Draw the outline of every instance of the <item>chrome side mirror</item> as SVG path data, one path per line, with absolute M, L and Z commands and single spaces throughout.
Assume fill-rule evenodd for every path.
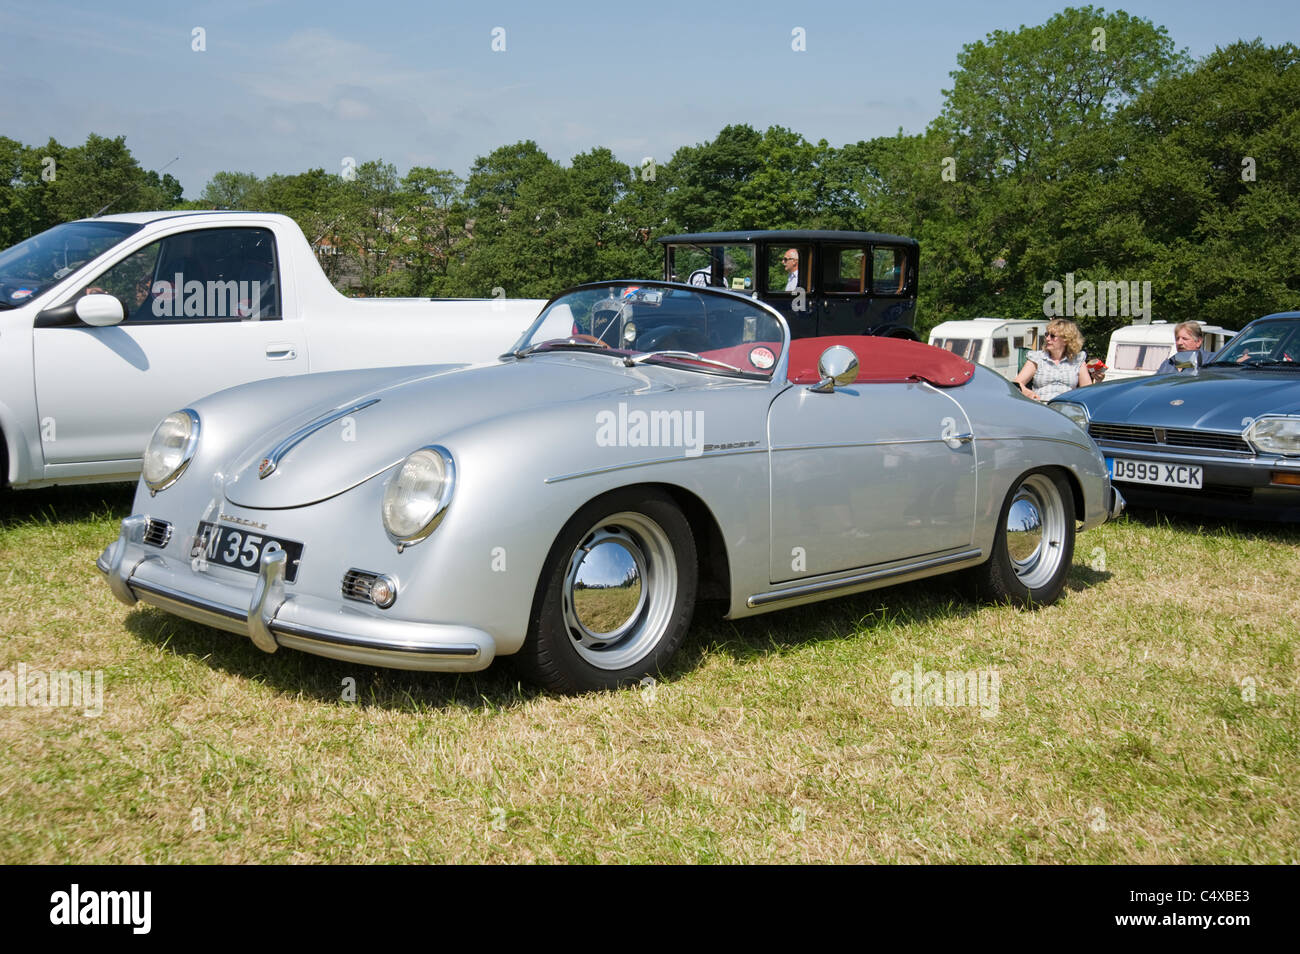
M 831 393 L 837 386 L 843 387 L 853 383 L 857 379 L 859 368 L 858 358 L 852 350 L 842 345 L 835 345 L 822 352 L 818 365 L 819 383 L 810 387 L 811 391 L 818 393 Z
M 1194 373 L 1198 371 L 1200 360 L 1200 350 L 1193 351 L 1177 351 L 1171 356 L 1171 360 L 1175 369 L 1179 372 L 1190 370 Z
M 121 301 L 112 295 L 96 293 L 82 296 L 76 300 L 74 308 L 77 318 L 86 324 L 95 327 L 105 327 L 119 325 L 125 318 L 125 311 Z

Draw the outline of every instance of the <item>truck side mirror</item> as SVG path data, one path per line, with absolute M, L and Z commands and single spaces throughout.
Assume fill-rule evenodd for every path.
M 75 316 L 86 324 L 95 327 L 106 327 L 118 325 L 125 319 L 125 310 L 120 300 L 113 295 L 98 293 L 83 296 L 77 299 L 74 305 Z

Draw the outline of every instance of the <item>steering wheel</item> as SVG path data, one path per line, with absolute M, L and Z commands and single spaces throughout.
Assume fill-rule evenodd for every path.
M 588 334 L 574 333 L 568 336 L 568 340 L 573 341 L 585 341 L 597 344 L 607 349 L 612 347 L 607 343 L 598 337 Z

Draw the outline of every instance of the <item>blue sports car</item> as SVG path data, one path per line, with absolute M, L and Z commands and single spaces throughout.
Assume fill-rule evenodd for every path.
M 1300 311 L 1268 315 L 1251 322 L 1231 343 L 1202 366 L 1174 373 L 1133 379 L 1067 392 L 1051 404 L 1087 430 L 1102 451 L 1112 477 L 1132 505 L 1222 516 L 1300 521 Z

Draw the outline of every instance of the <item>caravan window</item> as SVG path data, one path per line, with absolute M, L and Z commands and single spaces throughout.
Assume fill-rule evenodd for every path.
M 982 342 L 978 339 L 950 338 L 936 342 L 937 346 L 950 351 L 970 361 L 978 361 Z
M 1164 360 L 1170 355 L 1170 347 L 1165 344 L 1142 345 L 1138 344 L 1116 344 L 1115 364 L 1117 369 L 1133 371 L 1156 371 Z

